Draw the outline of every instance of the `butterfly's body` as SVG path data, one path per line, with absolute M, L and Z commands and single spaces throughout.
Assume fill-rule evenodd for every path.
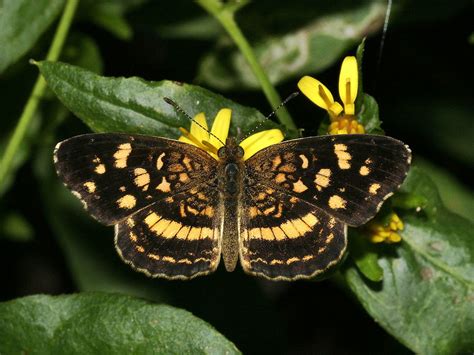
M 54 158 L 58 174 L 69 188 L 81 199 L 90 213 L 102 223 L 116 226 L 115 247 L 124 261 L 150 276 L 174 279 L 187 279 L 215 271 L 222 255 L 226 269 L 231 272 L 239 259 L 247 273 L 275 280 L 290 280 L 310 278 L 323 272 L 341 259 L 347 245 L 346 226 L 359 226 L 374 216 L 383 202 L 401 184 L 407 173 L 411 158 L 409 149 L 401 142 L 389 137 L 370 135 L 345 135 L 312 137 L 288 141 L 265 148 L 244 161 L 242 150 L 232 138 L 219 151 L 217 160 L 200 148 L 178 141 L 157 137 L 111 133 L 85 135 L 71 138 L 57 145 Z
M 220 203 L 221 207 L 219 209 L 224 212 L 222 234 L 222 255 L 225 267 L 227 271 L 233 271 L 236 267 L 239 256 L 239 238 L 241 227 L 241 219 L 240 215 L 245 167 L 243 159 L 243 151 L 234 138 L 228 138 L 226 145 L 219 150 L 218 155 L 220 159 L 218 169 L 219 189 Z

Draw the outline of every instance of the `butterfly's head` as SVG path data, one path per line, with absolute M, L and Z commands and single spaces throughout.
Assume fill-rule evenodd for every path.
M 217 154 L 218 154 L 219 159 L 224 160 L 240 160 L 244 157 L 244 152 L 243 148 L 239 145 L 237 143 L 236 139 L 232 137 L 228 137 L 226 140 L 226 144 L 219 149 Z

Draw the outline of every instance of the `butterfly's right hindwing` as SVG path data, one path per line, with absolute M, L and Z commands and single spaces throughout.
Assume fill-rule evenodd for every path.
M 187 279 L 212 272 L 217 268 L 220 258 L 222 227 L 222 212 L 219 202 L 218 191 L 212 180 L 197 185 L 186 191 L 160 200 L 128 217 L 116 226 L 115 243 L 117 251 L 124 261 L 129 264 L 135 269 L 153 277 L 162 277 L 172 279 Z
M 89 134 L 73 137 L 58 144 L 55 149 L 54 160 L 57 172 L 64 183 L 82 202 L 91 215 L 104 224 L 113 225 L 123 220 L 128 216 L 157 201 L 189 189 L 204 181 L 209 181 L 216 173 L 216 160 L 199 148 L 178 141 L 162 138 L 138 135 L 105 133 L 107 134 Z

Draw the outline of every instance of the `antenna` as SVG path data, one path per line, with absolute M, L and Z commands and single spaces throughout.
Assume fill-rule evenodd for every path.
M 377 64 L 376 70 L 377 76 L 379 75 L 381 66 L 382 56 L 384 46 L 389 23 L 392 6 L 392 0 L 388 0 L 387 3 L 387 7 L 385 15 L 382 33 L 379 50 Z
M 176 102 L 171 99 L 167 97 L 164 97 L 163 100 L 170 105 L 179 113 L 180 113 L 196 124 L 211 135 L 212 136 L 216 138 L 223 145 L 225 145 L 225 143 L 215 135 L 195 120 L 179 106 Z
M 247 135 L 244 139 L 248 137 L 252 134 L 260 127 L 269 119 L 276 114 L 277 111 L 281 108 L 287 103 L 294 98 L 299 95 L 299 92 L 294 92 L 291 94 L 278 105 L 270 114 L 265 117 L 265 119 L 255 126 Z

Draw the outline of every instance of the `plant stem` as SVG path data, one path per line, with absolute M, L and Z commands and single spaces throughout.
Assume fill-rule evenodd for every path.
M 29 98 L 20 117 L 3 155 L 0 164 L 0 183 L 3 182 L 11 166 L 14 157 L 19 147 L 23 140 L 28 127 L 34 115 L 46 87 L 46 83 L 43 77 L 39 74 Z M 67 0 L 59 23 L 47 55 L 46 60 L 52 61 L 56 61 L 60 54 L 74 16 L 79 0 Z
M 258 80 L 266 97 L 273 109 L 279 106 L 282 101 L 278 93 L 273 86 L 260 63 L 258 61 L 250 45 L 235 21 L 234 16 L 235 11 L 245 3 L 238 5 L 230 6 L 224 5 L 218 0 L 197 0 L 198 3 L 218 20 L 225 29 L 236 44 L 242 54 L 246 59 L 251 69 Z M 297 128 L 289 113 L 284 106 L 276 112 L 279 122 L 289 129 L 296 130 Z

